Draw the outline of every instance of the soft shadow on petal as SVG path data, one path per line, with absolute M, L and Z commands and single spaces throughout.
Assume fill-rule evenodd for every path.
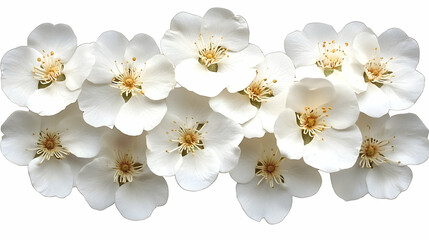
M 371 195 L 376 198 L 381 198 L 392 199 L 396 198 L 399 194 L 407 189 L 411 182 L 412 178 L 412 172 L 410 168 L 406 166 L 400 167 L 386 163 L 375 167 L 368 173 L 367 178 L 367 182 L 368 190 Z
M 334 190 L 338 197 L 339 197 L 346 201 L 355 200 L 360 198 L 364 196 L 368 193 L 368 187 L 367 189 L 366 179 L 369 169 L 365 168 L 361 168 L 358 163 L 359 159 L 355 165 L 351 168 L 343 170 L 330 174 L 331 183 Z

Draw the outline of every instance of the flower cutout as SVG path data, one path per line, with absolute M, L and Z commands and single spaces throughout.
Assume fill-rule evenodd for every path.
M 286 102 L 286 109 L 279 116 L 275 123 L 274 130 L 280 152 L 287 157 L 293 159 L 299 159 L 302 157 L 308 165 L 326 172 L 333 172 L 352 167 L 358 156 L 362 138 L 359 130 L 355 123 L 359 115 L 359 110 L 355 94 L 353 92 L 345 91 L 341 84 L 333 85 L 330 81 L 323 79 L 315 79 L 310 78 L 304 79 L 290 87 Z
M 128 135 L 140 135 L 143 131 L 153 129 L 161 120 L 167 111 L 164 99 L 175 86 L 174 71 L 173 66 L 165 56 L 160 55 L 159 48 L 151 37 L 145 34 L 138 34 L 130 41 L 119 32 L 109 31 L 104 33 L 99 37 L 94 45 L 94 52 L 96 59 L 92 72 L 88 78 L 89 82 L 85 82 L 78 100 L 80 108 L 84 111 L 84 120 L 93 127 L 107 126 L 113 129 L 113 125 L 122 132 Z
M 247 87 L 236 93 L 231 93 L 225 90 L 215 97 L 210 99 L 209 104 L 214 111 L 218 112 L 240 124 L 244 124 L 244 132 L 246 137 L 260 137 L 264 135 L 265 131 L 273 132 L 274 123 L 281 111 L 284 110 L 287 92 L 288 88 L 293 82 L 295 75 L 295 71 L 292 61 L 283 53 L 282 52 L 271 53 L 266 56 L 264 61 L 257 66 L 257 73 L 254 79 Z
M 161 46 L 163 53 L 171 59 L 176 67 L 176 79 L 179 84 L 189 90 L 201 95 L 211 97 L 218 95 L 223 89 L 227 88 L 229 92 L 235 92 L 240 91 L 249 85 L 255 77 L 257 64 L 263 61 L 263 54 L 258 47 L 249 43 L 249 32 L 247 23 L 243 17 L 234 15 L 230 10 L 219 8 L 212 8 L 202 17 L 183 12 L 177 14 L 171 21 L 170 30 L 167 31 L 161 41 Z
M 352 45 L 352 56 L 344 66 L 344 70 L 348 77 L 347 78 L 352 84 L 361 86 L 361 91 L 357 96 L 361 112 L 373 117 L 380 117 L 390 110 L 401 110 L 412 106 L 421 94 L 424 87 L 424 76 L 416 70 L 419 59 L 419 47 L 416 41 L 408 36 L 400 29 L 393 28 L 386 31 L 379 36 L 369 33 L 361 33 L 357 35 Z
M 40 115 L 54 115 L 62 110 L 71 103 L 75 102 L 80 92 L 81 85 L 88 75 L 94 62 L 92 54 L 91 44 L 84 44 L 78 47 L 76 37 L 72 30 L 68 25 L 60 24 L 55 25 L 48 23 L 40 25 L 30 33 L 27 42 L 27 46 L 18 47 L 7 52 L 4 56 L 1 62 L 1 75 L 2 89 L 11 101 L 21 106 L 26 106 L 32 111 Z
M 94 157 L 98 152 L 100 148 L 99 144 L 100 130 L 90 127 L 83 121 L 82 116 L 76 105 L 73 105 L 56 115 L 47 117 L 41 117 L 31 112 L 21 111 L 16 111 L 12 113 L 2 126 L 1 130 L 4 134 L 1 143 L 1 149 L 4 156 L 12 163 L 22 166 L 28 166 L 29 175 L 34 188 L 43 195 L 49 197 L 54 196 L 63 198 L 70 194 L 77 174 L 82 166 L 89 162 L 89 158 Z
M 371 118 L 364 114 L 360 115 L 359 119 L 356 123 L 362 132 L 363 140 L 360 151 L 359 158 L 356 163 L 352 168 L 331 174 L 331 182 L 336 194 L 344 200 L 353 200 L 361 198 L 368 193 L 375 198 L 381 198 L 394 199 L 403 191 L 407 189 L 412 179 L 412 174 L 411 169 L 406 165 L 422 164 L 429 156 L 429 150 L 428 129 L 416 115 L 409 113 L 392 116 L 386 115 L 379 118 Z
M 237 183 L 236 189 L 237 193 L 237 197 L 243 209 L 250 218 L 259 221 L 263 218 L 269 223 L 273 224 L 281 222 L 286 216 L 291 208 L 293 196 L 301 198 L 312 196 L 318 192 L 322 182 L 321 176 L 317 170 L 307 165 L 301 160 L 289 160 L 280 153 L 273 134 L 267 134 L 262 138 L 245 139 L 240 145 L 242 152 L 237 167 L 230 172 L 231 176 Z
M 153 174 L 147 166 L 145 154 L 146 143 L 144 134 L 137 137 L 127 136 L 116 130 L 111 130 L 103 136 L 101 150 L 94 160 L 82 168 L 77 178 L 77 187 L 91 207 L 98 210 L 102 210 L 110 206 L 115 203 L 116 207 L 125 218 L 132 220 L 142 220 L 148 218 L 156 207 L 164 205 L 168 198 L 168 187 L 164 178 Z
M 228 172 L 237 164 L 240 153 L 239 144 L 243 138 L 242 129 L 240 125 L 218 113 L 211 111 L 208 102 L 208 98 L 202 97 L 192 93 L 182 88 L 178 88 L 173 90 L 167 100 L 168 111 L 166 115 L 159 125 L 147 134 L 147 160 L 149 168 L 156 174 L 162 176 L 175 176 L 178 183 L 181 187 L 187 190 L 194 191 L 201 190 L 211 185 L 215 180 L 219 172 Z
M 329 80 L 339 78 L 336 75 L 342 71 L 343 64 L 351 50 L 351 44 L 355 36 L 362 32 L 372 32 L 366 25 L 360 22 L 349 22 L 338 34 L 332 26 L 321 23 L 310 23 L 306 25 L 302 31 L 295 31 L 286 36 L 284 43 L 286 54 L 291 58 L 297 69 L 297 75 L 300 77 L 329 77 Z

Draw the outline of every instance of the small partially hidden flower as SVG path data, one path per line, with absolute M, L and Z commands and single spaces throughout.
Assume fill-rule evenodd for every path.
M 112 130 L 103 136 L 102 141 L 102 147 L 100 152 L 94 160 L 82 168 L 77 178 L 77 187 L 91 207 L 98 210 L 102 210 L 110 206 L 114 203 L 121 214 L 126 218 L 132 220 L 142 220 L 148 218 L 156 207 L 164 205 L 167 201 L 168 197 L 168 187 L 164 178 L 153 174 L 147 166 L 145 153 L 146 143 L 144 134 L 140 136 L 136 137 L 127 136 L 116 130 Z
M 321 185 L 322 180 L 319 172 L 315 169 L 307 165 L 301 160 L 289 160 L 281 154 L 276 144 L 276 140 L 272 134 L 267 134 L 262 138 L 245 139 L 240 145 L 242 152 L 238 165 L 230 173 L 232 177 L 237 183 L 236 189 L 237 193 L 237 197 L 243 209 L 250 218 L 259 221 L 263 218 L 269 223 L 273 224 L 281 222 L 286 216 L 291 208 L 293 196 L 301 198 L 309 197 L 317 193 Z
M 55 25 L 48 23 L 40 25 L 30 33 L 27 43 L 28 46 L 22 46 L 11 50 L 4 55 L 1 64 L 1 73 L 2 89 L 11 101 L 21 106 L 26 106 L 32 111 L 41 115 L 53 115 L 59 112 L 70 104 L 75 102 L 80 92 L 81 85 L 89 74 L 94 63 L 91 44 L 84 44 L 78 47 L 76 37 L 72 30 L 68 25 L 60 24 Z
M 212 184 L 217 177 L 219 172 L 228 172 L 237 164 L 240 153 L 239 144 L 243 138 L 242 129 L 240 125 L 225 117 L 218 113 L 212 112 L 208 104 L 208 98 L 202 97 L 192 93 L 182 88 L 178 88 L 173 90 L 167 100 L 168 111 L 166 115 L 159 125 L 147 134 L 147 160 L 149 168 L 156 174 L 162 176 L 175 176 L 178 183 L 183 189 L 194 191 L 200 190 L 206 188 Z
M 234 15 L 230 10 L 219 8 L 212 8 L 202 17 L 183 12 L 177 14 L 171 21 L 170 30 L 167 31 L 161 41 L 161 46 L 163 53 L 171 59 L 176 67 L 176 79 L 179 84 L 189 90 L 201 95 L 211 97 L 218 95 L 223 89 L 227 88 L 229 92 L 237 92 L 247 87 L 255 76 L 256 65 L 263 61 L 263 55 L 260 49 L 256 46 L 249 43 L 249 32 L 247 23 L 243 17 Z
M 166 111 L 165 99 L 176 84 L 174 76 L 174 69 L 172 64 L 165 56 L 161 55 L 156 42 L 149 36 L 145 34 L 139 34 L 129 41 L 125 36 L 118 32 L 109 31 L 102 34 L 94 44 L 94 53 L 96 61 L 87 82 L 85 82 L 82 92 L 78 99 L 80 108 L 84 111 L 84 118 L 87 123 L 95 127 L 106 126 L 111 128 L 115 127 L 127 135 L 140 135 L 144 130 L 148 131 L 156 126 L 164 116 Z
M 383 198 L 392 199 L 397 197 L 401 192 L 406 190 L 411 182 L 412 178 L 412 174 L 411 169 L 406 165 L 422 164 L 429 156 L 429 150 L 428 129 L 416 115 L 408 113 L 391 116 L 385 115 L 379 118 L 371 118 L 364 114 L 361 114 L 357 123 L 362 133 L 363 140 L 360 151 L 359 157 L 354 167 L 331 174 L 331 179 L 332 185 L 337 195 L 345 200 L 353 200 L 358 199 L 364 196 L 368 193 L 376 198 Z
M 89 162 L 89 158 L 94 157 L 100 149 L 99 140 L 101 134 L 100 129 L 96 129 L 89 126 L 83 121 L 81 113 L 76 104 L 68 107 L 63 111 L 56 115 L 47 117 L 41 117 L 31 112 L 19 111 L 12 113 L 2 126 L 1 129 L 4 134 L 1 143 L 1 149 L 4 156 L 13 163 L 23 166 L 28 166 L 29 174 L 33 187 L 44 196 L 55 196 L 63 198 L 70 194 L 75 181 L 76 176 L 82 166 Z

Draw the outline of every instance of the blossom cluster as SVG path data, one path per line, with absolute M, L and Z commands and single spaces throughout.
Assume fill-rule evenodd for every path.
M 408 188 L 413 174 L 408 166 L 423 163 L 429 156 L 428 129 L 414 113 L 389 115 L 389 110 L 404 110 L 414 104 L 424 89 L 424 76 L 416 70 L 419 59 L 419 47 L 416 41 L 398 28 L 389 29 L 378 36 L 362 22 L 351 22 L 338 32 L 332 26 L 321 23 L 308 23 L 302 31 L 294 31 L 286 36 L 283 52 L 263 53 L 258 46 L 249 43 L 249 29 L 246 20 L 226 9 L 212 8 L 203 17 L 181 11 L 174 16 L 158 47 L 157 42 L 147 34 L 137 34 L 130 40 L 117 31 L 103 32 L 95 42 L 78 45 L 75 34 L 68 25 L 41 24 L 29 34 L 27 45 L 7 51 L 1 62 L 1 88 L 11 101 L 30 110 L 13 112 L 2 126 L 1 150 L 6 159 L 15 164 L 28 167 L 31 184 L 44 196 L 67 197 L 75 186 L 93 209 L 102 210 L 114 204 L 125 218 L 133 220 L 147 219 L 156 207 L 166 204 L 168 196 L 166 177 L 174 177 L 182 189 L 196 192 L 209 187 L 220 173 L 228 173 L 236 183 L 237 198 L 246 214 L 257 222 L 263 219 L 272 224 L 281 222 L 290 210 L 293 197 L 302 198 L 316 195 L 322 183 L 320 172 L 329 173 L 334 192 L 345 201 L 358 199 L 368 194 L 376 198 L 393 199 Z

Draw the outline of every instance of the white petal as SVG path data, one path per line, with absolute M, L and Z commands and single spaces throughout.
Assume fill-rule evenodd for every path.
M 256 115 L 257 109 L 255 106 L 251 105 L 248 95 L 243 95 L 239 93 L 230 93 L 224 89 L 220 94 L 213 98 L 209 100 L 210 107 L 216 112 L 220 113 L 225 116 L 231 119 L 235 122 L 242 124 L 248 121 Z
M 303 32 L 298 31 L 294 31 L 286 36 L 284 43 L 285 52 L 292 60 L 296 68 L 311 65 L 315 63 L 318 57 L 318 53 L 315 48 L 314 43 L 305 36 Z
M 27 101 L 30 96 L 38 87 L 38 81 L 34 79 L 32 71 L 34 67 L 39 65 L 36 59 L 42 55 L 35 50 L 28 47 L 18 47 L 7 52 L 3 57 L 1 63 L 1 85 L 4 92 L 11 101 L 21 106 L 26 106 Z
M 429 149 L 428 130 L 422 121 L 414 114 L 409 113 L 407 114 L 401 114 L 391 117 L 386 124 L 386 131 L 390 136 L 389 144 L 395 146 L 391 151 L 387 151 L 383 154 L 391 161 L 405 165 L 414 164 L 420 164 L 427 160 L 429 156 Z
M 361 32 L 363 33 L 358 34 L 355 38 L 352 46 L 354 51 L 353 53 L 355 58 L 362 64 L 366 64 L 370 59 L 374 57 L 376 53 L 380 50 L 379 44 L 377 38 L 377 36 L 371 33 L 365 32 Z
M 121 186 L 116 192 L 115 205 L 124 217 L 130 220 L 142 220 L 148 218 L 156 207 L 164 205 L 167 201 L 168 197 L 168 187 L 164 178 L 157 176 L 152 173 L 148 173 L 138 177 L 134 178 L 134 180 Z
M 419 50 L 419 46 L 417 42 L 417 41 L 412 38 L 408 38 L 398 43 L 392 48 L 388 50 L 388 52 L 384 50 L 382 45 L 380 45 L 382 53 L 389 57 L 393 57 L 392 64 L 400 64 L 406 66 L 410 68 L 416 68 L 419 61 L 420 52 Z
M 266 55 L 264 62 L 257 66 L 258 74 L 267 78 L 267 81 L 272 81 L 276 80 L 275 84 L 272 84 L 271 87 L 275 96 L 287 90 L 294 81 L 295 75 L 295 68 L 291 60 L 285 53 L 281 52 L 274 52 Z
M 120 93 L 119 89 L 114 88 L 109 85 L 102 85 L 95 84 L 88 82 L 84 82 L 81 93 L 78 100 L 80 109 L 84 111 L 83 116 L 84 120 L 89 124 L 95 127 L 107 126 L 112 128 L 115 122 L 115 120 L 122 106 L 125 102 Z
M 246 47 L 249 41 L 249 31 L 248 26 L 246 21 L 243 17 L 235 15 L 230 11 L 226 9 L 220 8 L 211 8 L 206 13 L 203 18 L 201 29 L 201 33 L 206 36 L 223 37 L 222 46 L 226 47 L 233 51 L 239 51 Z
M 262 125 L 262 121 L 260 117 L 259 116 L 259 112 L 254 118 L 243 124 L 242 125 L 243 131 L 245 138 L 258 138 L 264 136 L 265 132 L 265 131 Z
M 270 188 L 268 184 L 263 184 L 257 185 L 259 179 L 255 177 L 252 181 L 246 184 L 237 184 L 236 189 L 237 193 L 237 197 L 243 209 L 249 217 L 259 222 L 263 217 L 268 223 L 273 224 L 281 222 L 287 216 L 292 204 L 292 195 L 281 185 Z
M 333 27 L 327 24 L 321 23 L 308 23 L 304 28 L 302 32 L 313 44 L 316 43 L 320 43 L 324 41 L 328 42 L 333 40 L 337 40 L 338 36 L 337 37 L 337 33 Z
M 180 12 L 174 16 L 171 22 L 170 29 L 171 30 L 167 30 L 165 34 L 161 40 L 161 45 L 162 51 L 176 66 L 182 61 L 189 58 L 193 58 L 198 59 L 198 51 L 194 43 L 198 38 L 200 34 L 201 25 L 202 17 L 192 14 L 184 12 Z
M 287 190 L 294 196 L 302 198 L 309 197 L 317 193 L 321 186 L 322 180 L 319 172 L 315 169 L 305 164 L 303 160 L 289 160 L 285 159 L 281 167 L 284 171 L 285 185 Z
M 366 182 L 366 178 L 369 170 L 366 168 L 361 168 L 357 162 L 352 168 L 347 169 L 332 173 L 330 175 L 332 186 L 335 192 L 338 196 L 346 201 L 355 200 L 360 198 L 364 196 L 368 193 L 368 190 Z
M 36 150 L 27 150 L 30 149 L 34 149 L 38 140 L 39 133 L 41 125 L 41 120 L 37 115 L 30 112 L 18 111 L 13 112 L 2 125 L 1 130 L 4 134 L 1 141 L 1 150 L 6 159 L 15 164 L 23 166 L 24 165 L 28 165 L 31 160 L 33 159 L 36 154 Z
M 407 34 L 402 30 L 397 28 L 390 28 L 382 33 L 378 38 L 382 53 L 384 55 L 390 56 L 391 54 L 391 50 L 398 46 L 399 43 L 408 39 L 409 38 Z
M 63 72 L 66 77 L 66 86 L 72 91 L 81 88 L 84 81 L 90 73 L 95 62 L 95 58 L 93 54 L 93 44 L 82 44 L 77 48 L 75 52 L 71 58 L 64 66 Z
M 213 113 L 208 116 L 207 120 L 208 122 L 204 127 L 203 131 L 207 133 L 203 141 L 205 148 L 213 150 L 214 154 L 210 157 L 220 163 L 219 164 L 220 168 L 220 172 L 227 172 L 234 168 L 237 165 L 240 154 L 240 149 L 238 146 L 243 138 L 243 134 L 242 129 L 240 125 L 225 117 L 217 113 Z
M 30 34 L 27 40 L 27 45 L 41 52 L 44 50 L 48 52 L 54 51 L 55 55 L 56 56 L 66 62 L 70 59 L 76 49 L 77 43 L 77 39 L 73 31 L 70 26 L 63 24 L 58 24 L 54 25 L 49 23 L 44 23 L 35 28 Z
M 304 111 L 306 107 L 315 108 L 327 103 L 331 101 L 335 98 L 335 89 L 333 84 L 329 81 L 325 79 L 313 78 L 306 78 L 294 84 L 290 87 L 286 102 L 286 107 L 291 109 L 299 113 Z
M 66 159 L 64 159 L 70 167 L 72 174 L 74 182 L 73 183 L 74 188 L 76 185 L 76 180 L 79 173 L 82 168 L 92 160 L 93 159 L 83 158 L 79 158 L 71 154 L 69 155 L 68 155 Z
M 126 103 L 122 106 L 115 121 L 115 126 L 122 132 L 128 135 L 136 136 L 141 134 L 145 130 L 147 131 L 153 129 L 157 125 L 158 125 L 164 116 L 167 110 L 166 106 L 165 101 L 153 101 L 144 96 L 134 96 Z
M 408 108 L 414 104 L 420 96 L 423 91 L 425 83 L 425 79 L 423 75 L 419 72 L 412 69 L 406 69 L 394 73 L 395 77 L 391 79 L 391 82 L 385 84 L 380 88 L 387 96 L 390 102 L 390 108 L 396 110 L 400 110 Z
M 320 138 L 314 137 L 312 141 L 304 146 L 303 160 L 309 165 L 313 167 L 329 173 L 335 172 L 344 169 L 351 168 L 357 160 L 362 141 L 362 137 L 358 127 L 354 124 L 353 126 L 343 130 L 330 129 L 326 129 L 320 134 Z
M 338 33 L 338 42 L 341 44 L 347 43 L 351 45 L 356 35 L 362 32 L 368 32 L 372 33 L 372 30 L 367 27 L 364 23 L 356 21 L 354 21 L 345 25 L 342 30 Z
M 51 160 L 46 160 L 40 165 L 41 157 L 39 157 L 34 159 L 29 163 L 28 168 L 29 174 L 33 187 L 40 193 L 45 196 L 50 197 L 54 196 L 58 197 L 63 198 L 67 196 L 71 193 L 74 181 L 72 172 L 70 166 L 66 163 L 66 159 L 62 160 L 58 160 L 54 158 L 49 159 Z
M 326 104 L 325 107 L 327 108 L 331 107 L 333 109 L 328 111 L 328 116 L 330 116 L 326 118 L 326 123 L 331 125 L 337 129 L 343 129 L 348 127 L 354 124 L 358 118 L 360 112 L 358 103 L 357 98 L 352 88 L 345 84 L 338 83 L 333 86 L 335 86 L 335 97 L 334 101 Z
M 363 92 L 367 90 L 368 83 L 365 82 L 363 75 L 365 70 L 365 66 L 359 62 L 359 61 L 352 57 L 347 57 L 344 61 L 342 65 L 342 71 L 348 84 L 352 87 L 355 92 L 355 93 L 359 93 Z
M 281 153 L 288 158 L 293 159 L 299 159 L 303 156 L 304 146 L 304 142 L 302 138 L 302 133 L 297 124 L 296 119 L 296 115 L 294 111 L 290 109 L 286 109 L 280 114 L 275 123 L 274 128 L 274 133 L 277 140 L 277 145 L 279 148 Z
M 220 165 L 217 159 L 213 157 L 215 153 L 209 149 L 205 149 L 196 151 L 195 154 L 188 154 L 183 158 L 183 162 L 181 166 L 177 169 L 176 174 L 176 181 L 183 189 L 191 191 L 196 191 L 204 189 L 211 185 L 216 179 L 218 175 Z
M 127 45 L 124 55 L 125 59 L 129 61 L 133 59 L 135 56 L 136 60 L 135 62 L 138 66 L 139 65 L 147 61 L 156 55 L 160 54 L 160 51 L 154 39 L 150 36 L 146 34 L 141 33 L 136 35 L 131 39 Z
M 388 114 L 386 114 L 378 118 L 374 118 L 370 117 L 363 113 L 361 113 L 356 124 L 360 129 L 362 136 L 369 136 L 373 137 L 377 139 L 381 139 L 385 138 L 385 125 L 389 120 L 390 118 Z
M 384 164 L 375 167 L 370 171 L 368 173 L 367 178 L 367 182 L 368 190 L 371 195 L 376 198 L 381 198 L 392 199 L 396 198 L 399 194 L 407 189 L 411 182 L 412 178 L 412 172 L 410 168 L 406 166 L 400 167 L 388 164 Z
M 230 52 L 227 57 L 223 61 L 219 63 L 219 68 L 218 72 L 223 74 L 223 76 L 228 84 L 227 87 L 229 92 L 235 92 L 240 91 L 246 88 L 252 81 L 256 75 L 256 66 L 264 60 L 264 56 L 260 48 L 252 44 L 250 44 L 240 52 Z
M 389 100 L 384 92 L 379 88 L 373 84 L 368 84 L 368 86 L 367 91 L 361 93 L 357 95 L 360 111 L 372 117 L 380 117 L 388 112 L 390 105 Z
M 261 139 L 244 139 L 240 145 L 241 153 L 238 164 L 234 169 L 230 171 L 231 177 L 238 183 L 247 183 L 251 181 L 255 176 L 255 168 L 263 150 L 261 143 Z
M 208 104 L 209 98 L 197 95 L 197 94 L 188 91 L 184 88 L 175 88 L 169 95 L 169 96 L 166 100 L 169 114 L 178 118 L 173 120 L 185 121 L 185 117 L 193 117 L 202 122 L 207 121 L 207 116 L 213 112 Z
M 53 115 L 60 112 L 64 109 L 70 104 L 75 102 L 80 94 L 80 90 L 70 91 L 67 87 L 66 82 L 54 82 L 49 86 L 45 88 L 36 90 L 28 99 L 27 105 L 30 110 L 43 116 L 49 115 Z
M 166 98 L 171 90 L 175 87 L 176 83 L 173 65 L 164 55 L 156 55 L 147 61 L 147 62 L 141 77 L 143 81 L 142 90 L 147 97 L 153 100 L 160 100 Z
M 219 94 L 227 85 L 227 81 L 224 74 L 217 72 L 213 72 L 209 71 L 206 67 L 201 64 L 195 59 L 186 59 L 176 66 L 176 70 L 175 70 L 177 82 L 183 87 L 200 95 L 209 97 L 213 97 Z
M 78 189 L 88 203 L 91 207 L 98 210 L 102 210 L 108 207 L 114 203 L 115 199 L 115 193 L 119 187 L 119 183 L 114 183 L 114 178 L 115 170 L 107 164 L 112 160 L 105 158 L 97 158 L 82 168 L 76 180 L 76 184 Z
M 100 149 L 100 137 L 102 132 L 101 129 L 97 129 L 90 126 L 86 124 L 83 120 L 81 114 L 76 116 L 66 116 L 65 119 L 58 123 L 58 127 L 61 129 L 65 129 L 61 136 L 61 144 L 65 147 L 72 153 L 78 157 L 83 158 L 90 158 L 95 157 L 98 153 Z
M 258 112 L 258 116 L 260 119 L 265 130 L 271 133 L 274 131 L 274 125 L 278 117 L 283 110 L 285 110 L 285 105 L 287 96 L 287 92 L 283 92 L 283 93 L 272 98 L 271 98 L 266 102 L 262 104 Z

